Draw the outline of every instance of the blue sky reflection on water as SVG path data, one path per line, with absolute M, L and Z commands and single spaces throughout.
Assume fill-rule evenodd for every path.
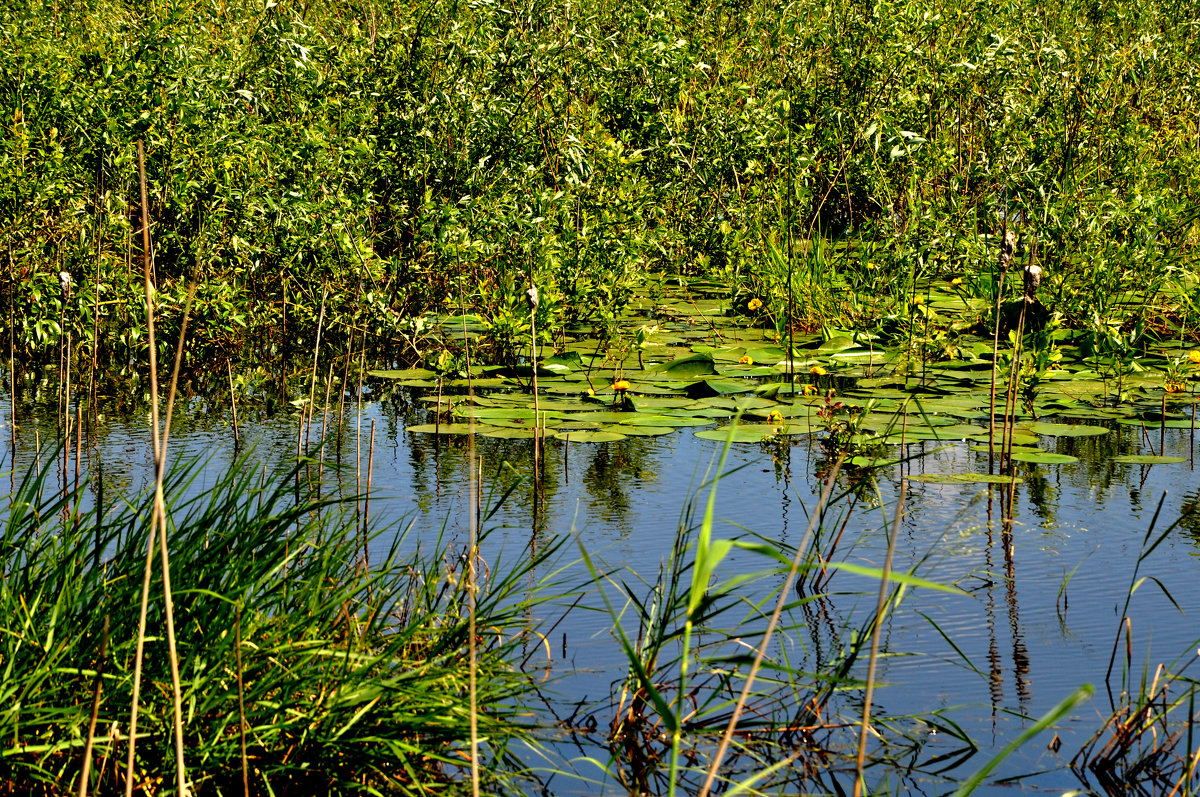
M 1084 682 L 1095 685 L 1096 696 L 1056 728 L 1063 746 L 1056 753 L 1047 748 L 1053 731 L 1034 739 L 995 772 L 996 779 L 1038 773 L 1013 785 L 988 787 L 976 793 L 1059 792 L 1081 786 L 1066 764 L 1109 714 L 1105 675 L 1138 555 L 1158 503 L 1165 493 L 1157 528 L 1163 529 L 1200 500 L 1195 472 L 1189 464 L 1147 466 L 1114 464 L 1094 438 L 1046 440 L 1042 446 L 1081 457 L 1080 463 L 1021 466 L 1010 526 L 1002 523 L 1001 490 L 987 486 L 908 483 L 894 567 L 963 590 L 962 595 L 913 589 L 887 621 L 874 714 L 896 716 L 938 713 L 962 727 L 983 748 L 955 774 L 970 773 L 1027 724 L 1022 716 L 1039 716 Z M 493 517 L 485 556 L 504 562 L 570 533 L 604 566 L 630 584 L 654 581 L 685 510 L 717 463 L 721 444 L 697 439 L 688 428 L 665 437 L 548 447 L 544 504 L 532 502 L 528 441 L 479 440 L 486 489 L 503 489 L 524 478 Z M 360 418 L 347 408 L 341 443 L 341 487 L 332 471 L 325 474 L 331 488 L 353 493 L 356 476 L 364 484 L 373 422 L 372 518 L 399 527 L 412 523 L 411 544 L 428 546 L 443 527 L 450 538 L 465 543 L 465 447 L 460 441 L 404 432 L 412 417 L 403 406 L 369 403 Z M 828 463 L 814 438 L 800 438 L 791 446 L 737 445 L 731 450 L 716 498 L 717 536 L 800 542 Z M 1200 522 L 1178 526 L 1142 565 L 1143 580 L 1130 603 L 1133 681 L 1194 654 L 1200 631 L 1192 616 L 1200 591 L 1197 556 Z M 546 639 L 551 657 L 530 658 L 548 669 L 547 693 L 564 716 L 581 703 L 602 722 L 624 670 L 609 618 L 592 590 Z M 848 499 L 830 511 L 846 526 L 833 558 L 871 566 L 883 564 L 885 520 L 892 517 L 904 474 L 987 471 L 986 455 L 961 446 L 925 445 L 924 455 L 881 472 L 877 490 L 862 489 L 848 521 L 840 515 Z M 823 656 L 874 607 L 876 581 L 848 573 L 835 574 L 806 639 L 791 633 L 778 642 L 792 661 Z M 84 450 L 84 467 L 102 460 L 108 491 L 143 489 L 151 480 L 148 416 L 102 419 L 98 440 Z M 210 485 L 235 454 L 228 416 L 182 404 L 172 432 L 171 457 L 204 464 L 192 485 L 197 492 Z M 243 449 L 267 466 L 293 462 L 296 454 L 296 415 L 282 414 L 243 425 Z M 18 473 L 38 456 L 34 443 L 54 438 L 53 422 L 21 419 L 17 456 Z M 556 579 L 568 590 L 590 590 L 573 540 L 558 554 Z M 1188 457 L 1194 441 L 1187 430 L 1167 430 L 1164 453 Z M 946 783 L 922 774 L 898 782 L 906 792 L 946 793 Z M 765 566 L 755 555 L 737 551 L 723 564 L 720 576 Z M 955 741 L 932 733 L 916 757 L 921 761 L 955 750 Z M 765 597 L 780 581 L 776 575 L 746 587 L 750 595 Z M 1116 428 L 1122 451 L 1138 446 L 1137 429 Z M 1112 683 L 1118 690 L 1126 653 L 1122 637 Z M 9 469 L 9 414 L 4 411 L 4 470 Z M 918 720 L 904 720 L 911 733 L 927 732 Z M 604 756 L 604 750 L 575 748 L 574 754 Z M 547 607 L 546 623 L 558 620 L 559 607 Z M 562 794 L 574 789 L 560 777 L 554 787 Z

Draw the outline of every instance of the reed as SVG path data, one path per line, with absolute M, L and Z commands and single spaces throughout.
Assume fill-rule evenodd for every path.
M 518 718 L 531 682 L 517 670 L 531 600 L 527 582 L 545 555 L 493 565 L 472 591 L 448 586 L 466 581 L 465 565 L 442 537 L 424 556 L 403 552 L 413 547 L 390 528 L 373 532 L 381 558 L 368 570 L 361 569 L 351 505 L 306 494 L 293 502 L 293 473 L 282 472 L 260 485 L 256 463 L 243 457 L 204 492 L 189 491 L 198 462 L 174 466 L 164 477 L 163 494 L 172 522 L 163 528 L 174 571 L 188 573 L 188 585 L 173 596 L 190 782 L 208 794 L 243 794 L 243 775 L 255 793 L 416 793 L 443 787 L 464 773 L 468 733 L 468 601 L 475 603 L 479 749 L 485 791 L 505 778 L 501 757 L 508 742 L 530 734 Z M 90 512 L 79 525 L 62 521 L 61 509 L 88 496 L 86 484 L 73 493 L 44 489 L 57 464 L 49 457 L 47 468 L 25 474 L 5 506 L 0 535 L 0 651 L 5 699 L 0 707 L 0 753 L 6 763 L 0 787 L 5 793 L 43 794 L 108 793 L 124 789 L 127 776 L 111 766 L 93 766 L 84 782 L 85 760 L 115 761 L 126 750 L 147 521 L 156 512 L 154 490 L 110 502 L 102 519 Z M 169 754 L 173 709 L 169 652 L 162 636 L 148 636 L 146 643 L 133 790 L 176 778 L 174 756 Z M 151 601 L 146 625 L 161 628 L 166 607 Z M 90 553 L 95 537 L 103 550 L 98 566 Z
M 837 489 L 838 465 L 825 476 L 822 494 L 809 513 L 810 525 L 797 546 L 744 531 L 734 538 L 718 537 L 714 498 L 720 481 L 733 477 L 720 456 L 693 499 L 682 510 L 677 537 L 656 578 L 638 585 L 635 574 L 608 570 L 581 546 L 582 556 L 612 621 L 613 632 L 628 661 L 629 671 L 615 698 L 606 742 L 612 755 L 606 772 L 632 793 L 850 792 L 854 784 L 838 782 L 843 772 L 855 773 L 855 748 L 864 719 L 852 717 L 854 703 L 846 698 L 870 689 L 858 670 L 872 653 L 872 632 L 913 587 L 962 592 L 906 573 L 824 559 L 809 542 L 819 538 L 821 526 L 844 526 L 848 492 Z M 827 595 L 798 593 L 794 587 L 801 575 L 824 568 L 879 580 L 886 604 L 840 629 L 836 656 L 821 662 L 791 656 L 815 632 L 808 611 L 822 612 Z M 740 558 L 736 576 L 722 575 L 724 561 L 735 553 Z M 969 747 L 965 733 L 933 719 Z M 889 717 L 876 722 L 885 733 Z M 894 534 L 885 518 L 884 534 Z

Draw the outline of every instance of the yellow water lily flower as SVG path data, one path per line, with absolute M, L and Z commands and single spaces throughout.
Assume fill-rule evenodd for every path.
M 1164 388 L 1167 393 L 1179 393 L 1184 392 L 1185 388 L 1184 384 L 1177 382 L 1170 381 L 1165 383 Z
M 626 391 L 630 389 L 631 385 L 629 381 L 625 380 L 618 380 L 613 383 L 612 388 L 615 391 Z
M 810 369 L 810 373 L 814 376 L 823 376 L 827 374 L 826 369 L 819 365 L 815 365 Z
M 955 277 L 950 281 L 950 285 L 955 287 L 963 284 L 964 280 L 960 277 Z
M 750 312 L 755 312 L 762 308 L 763 304 L 761 300 L 757 298 L 752 298 L 748 303 L 747 307 Z
M 808 384 L 804 384 L 802 392 L 805 396 L 815 395 L 819 392 L 815 385 Z
M 783 422 L 783 417 L 780 411 L 776 410 L 772 410 L 767 417 L 767 423 L 770 424 L 781 425 Z
M 912 300 L 912 305 L 922 305 L 926 302 L 923 296 L 915 296 Z
M 738 359 L 738 363 L 745 365 L 753 365 L 753 359 L 748 355 L 744 355 Z
M 1200 364 L 1200 350 L 1191 350 L 1188 355 L 1188 359 L 1191 363 L 1196 364 Z

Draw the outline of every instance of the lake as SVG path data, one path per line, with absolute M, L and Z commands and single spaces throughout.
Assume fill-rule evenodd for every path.
M 907 459 L 872 470 L 842 468 L 815 544 L 832 562 L 881 569 L 887 554 L 887 532 L 903 490 L 903 513 L 895 536 L 892 568 L 955 590 L 910 586 L 883 621 L 872 716 L 880 719 L 868 781 L 891 793 L 945 794 L 1085 682 L 1094 686 L 1095 696 L 1001 762 L 977 793 L 1104 791 L 1103 776 L 1072 771 L 1070 762 L 1120 705 L 1123 686 L 1152 681 L 1160 664 L 1185 678 L 1167 692 L 1172 699 L 1187 695 L 1200 631 L 1189 616 L 1200 595 L 1197 566 L 1200 494 L 1193 465 L 1195 438 L 1192 428 L 1157 429 L 1099 418 L 1086 422 L 1105 431 L 1089 436 L 1042 435 L 1038 446 L 1074 462 L 1015 462 L 1016 485 L 921 482 L 930 475 L 988 472 L 988 454 L 967 442 L 922 440 L 886 449 Z M 707 425 L 605 442 L 546 441 L 534 480 L 532 439 L 476 438 L 487 512 L 484 562 L 505 562 L 562 543 L 542 573 L 558 596 L 528 621 L 541 641 L 531 645 L 525 665 L 542 683 L 544 749 L 525 758 L 550 794 L 624 794 L 638 778 L 629 762 L 597 767 L 611 757 L 607 736 L 629 667 L 596 584 L 598 580 L 632 638 L 639 628 L 622 589 L 645 601 L 684 524 L 695 526 L 725 444 L 695 435 L 729 421 L 714 417 Z M 309 430 L 310 445 L 329 427 L 327 489 L 352 494 L 371 466 L 371 518 L 410 532 L 405 544 L 428 547 L 440 532 L 465 545 L 467 537 L 467 438 L 406 430 L 430 422 L 437 392 L 369 378 L 359 407 L 355 391 L 316 414 Z M 820 432 L 731 444 L 715 494 L 713 536 L 775 545 L 787 554 L 801 541 L 833 466 Z M 826 584 L 808 583 L 768 656 L 801 672 L 827 671 L 846 651 L 847 641 L 875 612 L 878 580 L 850 569 L 829 570 Z M 82 450 L 84 474 L 102 464 L 106 490 L 136 491 L 152 484 L 148 414 L 102 402 L 95 435 Z M 211 484 L 236 454 L 228 408 L 193 396 L 177 405 L 169 453 L 174 460 L 196 459 L 195 491 Z M 833 756 L 831 769 L 809 775 L 806 790 L 852 789 L 854 751 L 862 709 L 861 690 L 837 687 L 828 700 L 822 726 L 804 738 Z M 296 461 L 299 411 L 241 407 L 241 450 L 270 468 Z M 741 613 L 721 616 L 721 650 L 739 646 L 738 628 L 757 629 L 785 575 L 777 569 L 736 588 Z M 17 473 L 48 453 L 55 435 L 54 402 L 29 398 L 18 408 Z M 714 573 L 714 582 L 769 569 L 763 553 L 735 547 Z M 1149 449 L 1185 462 L 1149 465 L 1114 461 Z M 1149 528 L 1153 539 L 1186 514 L 1138 567 Z M 4 395 L 2 451 L 11 452 L 8 395 Z M 595 580 L 580 559 L 585 549 L 605 577 Z M 849 676 L 866 677 L 865 654 L 850 667 Z M 772 710 L 796 711 L 784 698 Z M 1139 581 L 1121 620 L 1135 574 Z

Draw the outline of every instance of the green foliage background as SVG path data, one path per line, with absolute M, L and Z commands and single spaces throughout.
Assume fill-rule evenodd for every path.
M 790 290 L 797 323 L 871 326 L 906 304 L 921 279 L 961 276 L 972 293 L 990 299 L 1001 215 L 1038 243 L 1046 303 L 1072 324 L 1151 319 L 1186 336 L 1197 329 L 1196 249 L 1200 241 L 1200 8 L 1194 0 L 952 2 L 948 0 L 834 0 L 819 4 L 665 2 L 432 0 L 410 3 L 45 2 L 17 1 L 0 10 L 0 227 L 3 334 L 25 358 L 54 353 L 66 324 L 82 355 L 128 364 L 145 344 L 135 141 L 145 141 L 161 321 L 167 333 L 177 321 L 188 281 L 200 283 L 190 340 L 197 350 L 277 352 L 312 339 L 327 289 L 326 334 L 403 342 L 419 353 L 425 315 L 454 308 L 476 310 L 501 347 L 529 331 L 523 293 L 532 275 L 542 294 L 537 327 L 546 340 L 581 321 L 607 328 L 648 278 L 714 279 L 727 286 L 735 309 L 760 295 L 777 318 Z M 59 289 L 59 270 L 74 277 L 69 298 Z

